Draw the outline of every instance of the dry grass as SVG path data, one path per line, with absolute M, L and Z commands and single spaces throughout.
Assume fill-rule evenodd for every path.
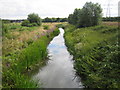
M 3 44 L 3 53 L 4 55 L 15 51 L 26 47 L 28 46 L 27 43 L 29 40 L 35 41 L 36 40 L 40 38 L 41 36 L 46 34 L 47 33 L 51 32 L 52 29 L 52 32 L 55 28 L 57 24 L 61 24 L 59 23 L 43 23 L 42 26 L 41 26 L 34 30 L 29 31 L 27 30 L 21 32 L 18 30 L 17 30 L 10 32 L 10 36 L 14 36 L 16 38 L 12 39 L 7 39 L 5 36 L 3 42 L 2 41 Z M 48 25 L 49 26 L 49 30 L 45 30 L 43 27 L 44 25 Z
M 22 33 L 18 38 L 20 41 L 25 41 L 29 39 L 31 39 L 35 40 L 41 36 L 42 36 L 44 32 L 46 35 L 47 31 L 48 31 L 52 29 L 53 30 L 57 24 L 60 24 L 58 23 L 43 23 L 42 26 L 41 26 L 36 30 L 34 30 L 30 32 L 27 31 Z M 46 31 L 43 27 L 43 25 L 48 25 L 50 29 Z
M 112 26 L 118 26 L 118 22 L 104 22 L 101 24 Z

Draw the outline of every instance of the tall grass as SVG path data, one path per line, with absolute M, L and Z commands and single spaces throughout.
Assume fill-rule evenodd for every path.
M 35 82 L 31 81 L 29 77 L 27 76 L 26 76 L 29 71 L 33 70 L 36 65 L 35 64 L 41 63 L 39 64 L 41 67 L 44 62 L 45 64 L 45 59 L 47 55 L 47 46 L 52 38 L 57 35 L 58 35 L 59 32 L 58 29 L 54 30 L 53 32 L 49 33 L 49 37 L 46 36 L 48 35 L 42 36 L 42 37 L 31 44 L 26 48 L 25 48 L 18 52 L 12 53 L 8 56 L 7 57 L 3 57 L 3 87 L 12 88 L 36 88 L 37 86 L 37 84 Z
M 75 60 L 75 69 L 76 69 L 78 74 L 82 77 L 82 80 L 86 88 L 120 88 L 120 83 L 119 79 L 120 79 L 119 73 L 120 71 L 119 69 L 120 65 L 118 64 L 120 56 L 120 51 L 117 50 L 120 48 L 120 46 L 118 46 L 118 39 L 117 39 L 120 35 L 118 32 L 118 28 L 115 26 L 107 26 L 101 25 L 92 27 L 76 29 L 74 26 L 70 25 L 67 25 L 65 29 L 65 40 L 69 50 L 74 56 Z

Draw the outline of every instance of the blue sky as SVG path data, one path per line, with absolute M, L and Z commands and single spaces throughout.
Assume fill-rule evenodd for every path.
M 102 5 L 101 6 L 103 10 L 103 16 L 106 16 L 106 14 L 108 3 L 110 1 L 110 10 L 111 16 L 118 16 L 118 4 L 119 0 L 5 0 L 0 0 L 0 18 L 5 19 L 26 19 L 28 14 L 33 12 L 39 14 L 39 15 L 41 18 L 50 17 L 68 17 L 69 14 L 73 12 L 75 8 L 82 8 L 85 3 L 88 2 L 98 3 Z

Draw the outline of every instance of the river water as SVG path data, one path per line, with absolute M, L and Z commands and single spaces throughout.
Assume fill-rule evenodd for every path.
M 42 67 L 44 68 L 39 69 L 39 72 L 36 74 L 32 76 L 32 79 L 36 81 L 38 81 L 38 84 L 41 86 L 39 87 L 48 88 L 83 88 L 82 84 L 80 80 L 80 77 L 76 75 L 76 72 L 73 66 L 74 62 L 73 60 L 73 56 L 69 53 L 66 46 L 65 45 L 64 36 L 63 38 L 64 32 L 65 31 L 61 28 L 59 28 L 60 32 L 61 33 L 57 36 L 53 38 L 53 39 L 48 46 L 48 54 L 49 60 L 47 62 L 46 66 Z

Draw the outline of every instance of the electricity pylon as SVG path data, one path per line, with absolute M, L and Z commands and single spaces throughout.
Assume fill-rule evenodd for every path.
M 111 17 L 110 6 L 110 0 L 108 0 L 107 10 L 106 13 L 106 17 Z

